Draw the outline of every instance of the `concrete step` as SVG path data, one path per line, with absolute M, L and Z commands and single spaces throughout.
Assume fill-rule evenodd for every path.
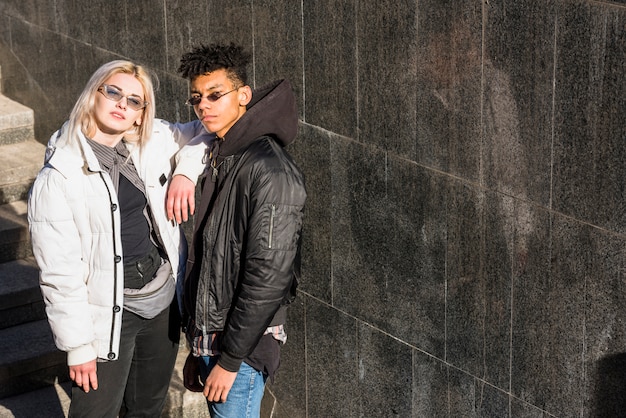
M 0 417 L 66 416 L 69 406 L 69 387 L 65 354 L 56 349 L 49 326 L 46 319 L 43 301 L 38 282 L 38 269 L 34 258 L 29 258 L 0 264 L 0 349 L 3 355 L 0 361 Z M 184 389 L 182 381 L 182 370 L 188 350 L 184 345 L 180 347 L 176 365 L 172 378 L 163 417 L 205 417 L 207 413 L 205 401 L 201 394 L 192 393 Z M 183 334 L 180 341 L 184 341 Z
M 45 308 L 38 280 L 39 273 L 35 261 L 32 257 L 24 260 L 18 260 L 0 264 L 0 329 L 12 327 L 22 323 L 45 319 Z
M 5 398 L 0 398 L 0 418 L 25 417 L 66 417 L 69 409 L 71 386 L 69 382 L 54 381 L 49 386 Z M 171 381 L 167 399 L 161 418 L 203 418 L 209 416 L 205 400 L 202 393 L 189 392 L 184 388 L 182 378 L 182 370 L 188 351 L 187 347 L 181 346 L 178 353 L 177 361 Z
M 0 204 L 10 203 L 14 201 L 27 199 L 28 192 L 37 174 L 43 165 L 45 150 L 45 146 L 31 139 L 17 143 L 5 145 L 0 145 Z
M 52 334 L 47 320 L 39 320 L 0 330 L 0 378 L 0 398 L 3 398 L 49 386 L 58 381 L 68 381 L 68 372 L 66 362 L 66 354 L 60 351 L 55 347 Z
M 27 219 L 27 202 L 22 200 L 0 205 L 0 263 L 4 263 L 16 260 L 25 259 L 32 256 Z
M 31 109 L 0 94 L 0 145 L 11 144 L 34 139 L 34 113 Z
M 67 417 L 69 409 L 70 399 L 71 382 L 56 383 L 47 387 L 11 397 L 0 399 L 0 418 L 26 418 L 33 417 L 60 418 Z

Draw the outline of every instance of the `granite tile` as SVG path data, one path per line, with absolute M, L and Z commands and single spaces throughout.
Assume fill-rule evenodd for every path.
M 511 397 L 511 417 L 520 418 L 543 418 L 552 416 L 546 412 L 534 406 L 520 400 L 514 397 Z
M 167 2 L 160 0 L 143 0 L 138 2 L 124 2 L 125 25 L 120 29 L 124 35 L 123 48 L 121 52 L 124 57 L 131 57 L 135 61 L 150 67 L 154 70 L 168 70 L 166 33 L 165 29 L 166 17 L 164 7 Z M 162 28 L 156 31 L 155 28 Z
M 193 0 L 188 2 L 166 2 L 165 9 L 168 16 L 167 53 L 167 67 L 169 71 L 175 72 L 179 65 L 181 56 L 192 49 L 201 45 L 208 45 L 212 43 L 229 43 L 233 42 L 244 47 L 249 52 L 254 54 L 253 31 L 253 9 L 251 0 L 213 0 L 209 2 L 198 0 Z M 254 69 L 252 65 L 248 69 L 248 83 L 254 88 Z
M 281 347 L 281 360 L 280 367 L 276 374 L 274 382 L 268 381 L 268 388 L 276 397 L 283 416 L 295 418 L 306 417 L 306 386 L 307 382 L 306 369 L 306 342 L 305 337 L 307 296 L 300 293 L 294 302 L 289 306 L 287 322 L 285 326 L 288 337 L 287 343 Z
M 5 58 L 6 54 L 5 55 L 4 51 L 10 51 L 11 37 L 11 17 L 7 15 L 0 12 L 0 46 L 3 50 L 2 61 L 2 65 L 7 66 L 7 62 L 8 58 Z
M 447 190 L 449 186 L 448 178 L 428 171 L 412 162 L 389 155 L 387 163 L 387 172 L 384 217 L 372 222 L 382 224 L 386 231 L 377 238 L 385 247 L 387 253 L 379 255 L 385 273 L 374 282 L 384 296 L 382 300 L 369 302 L 370 306 L 380 303 L 381 318 L 372 318 L 379 327 L 403 341 L 440 359 L 444 359 L 445 335 L 445 287 L 447 220 Z M 366 218 L 365 213 L 357 219 Z
M 81 7 L 80 2 L 76 0 L 55 0 L 51 2 L 54 6 L 54 31 L 72 38 L 89 44 L 91 40 L 91 28 L 90 21 L 93 17 L 88 14 L 80 14 L 87 9 Z
M 482 381 L 476 380 L 476 398 L 475 402 L 476 412 L 475 416 L 489 418 L 495 417 L 500 418 L 513 417 L 510 412 L 509 405 L 509 395 L 500 389 L 485 383 Z
M 509 196 L 488 192 L 460 183 L 450 189 L 450 207 L 448 213 L 448 238 L 446 315 L 447 319 L 446 360 L 452 364 L 500 388 L 507 390 L 510 377 L 511 285 L 517 266 L 525 258 L 526 244 L 521 241 L 520 223 L 515 210 L 517 202 Z
M 297 140 L 289 146 L 288 150 L 304 174 L 305 178 L 307 194 L 302 239 L 302 277 L 299 289 L 327 303 L 332 303 L 332 244 L 332 196 L 331 143 L 337 138 L 327 131 L 301 123 Z
M 448 366 L 443 362 L 418 350 L 413 350 L 413 386 L 412 390 L 413 396 L 413 404 L 411 417 L 448 417 Z
M 449 398 L 447 412 L 449 413 L 445 416 L 452 418 L 461 417 L 476 417 L 476 383 L 474 377 L 454 367 L 448 367 L 448 394 Z
M 165 27 L 166 33 L 166 70 L 172 74 L 176 74 L 183 54 L 202 44 L 208 44 L 212 41 L 209 36 L 210 26 L 208 23 L 213 20 L 209 12 L 209 3 L 204 0 L 186 0 L 188 1 L 164 2 L 166 21 Z
M 305 51 L 304 58 L 305 99 L 304 118 L 306 122 L 348 137 L 357 138 L 357 92 L 356 29 L 356 0 L 319 0 L 314 2 L 304 2 L 303 20 L 304 46 Z
M 359 392 L 358 387 L 359 378 L 357 321 L 341 312 L 312 298 L 307 298 L 305 315 L 306 339 L 307 416 L 312 417 L 345 418 L 360 416 Z
M 555 209 L 574 217 L 620 233 L 626 232 L 626 225 L 623 221 L 626 211 L 626 202 L 623 198 L 624 190 L 626 147 L 626 88 L 624 81 L 624 54 L 626 50 L 626 9 L 612 7 L 599 3 L 577 3 L 561 8 L 558 21 L 555 109 L 555 150 L 553 198 Z
M 0 15 L 0 21 L 3 25 L 0 28 L 0 36 L 2 36 L 0 43 L 0 64 L 2 91 L 4 95 L 23 104 L 23 100 L 29 85 L 28 77 L 23 75 L 28 73 L 20 61 L 11 47 L 11 38 L 18 33 L 23 34 L 27 33 L 22 24 L 19 24 L 17 29 L 12 27 L 17 24 L 13 19 L 5 15 Z
M 515 305 L 512 366 L 512 393 L 521 399 L 555 416 L 579 416 L 582 412 L 585 396 L 583 356 L 584 352 L 586 289 L 589 285 L 589 278 L 593 277 L 592 262 L 594 254 L 588 250 L 592 247 L 590 226 L 555 214 L 551 220 L 546 214 L 540 217 L 539 225 L 545 225 L 543 240 L 539 234 L 534 241 L 535 251 L 529 256 L 528 271 L 517 283 L 515 289 L 516 294 Z
M 412 382 L 413 378 L 412 363 L 412 351 L 410 347 L 364 323 L 358 323 L 358 380 L 354 383 L 358 385 L 359 395 L 359 416 L 402 417 L 412 416 Z
M 445 213 L 439 189 L 444 183 L 439 177 L 430 175 L 413 163 L 379 154 L 377 149 L 346 141 L 332 143 L 333 169 L 333 300 L 336 306 L 418 348 L 443 358 L 445 323 L 444 286 L 445 252 Z
M 156 113 L 156 117 L 173 122 L 186 122 L 198 119 L 192 109 L 184 103 L 189 96 L 189 91 L 188 82 L 178 75 L 174 75 L 166 72 L 155 72 L 158 79 L 158 83 L 155 87 Z
M 128 37 L 126 14 L 128 2 L 103 0 L 91 0 L 87 2 L 76 0 L 61 0 L 57 4 L 59 32 L 67 35 L 71 38 L 120 55 L 125 56 L 125 50 L 126 42 L 130 41 Z
M 483 301 L 481 327 L 473 330 L 481 335 L 480 340 L 484 347 L 484 356 L 477 375 L 489 383 L 507 391 L 509 390 L 510 375 L 511 309 L 511 289 L 516 267 L 525 255 L 522 248 L 516 242 L 516 238 L 520 235 L 519 220 L 515 211 L 515 201 L 508 196 L 497 193 L 487 193 L 484 197 L 486 205 L 478 210 L 483 210 L 479 228 L 481 229 L 479 245 L 482 272 L 479 277 L 475 303 Z
M 417 80 L 409 84 L 417 87 L 417 115 L 415 160 L 420 163 L 471 181 L 479 181 L 479 170 L 481 147 L 481 39 L 482 27 L 481 6 L 479 2 L 467 2 L 461 5 L 456 2 L 433 0 L 419 1 L 418 65 Z
M 481 269 L 481 218 L 475 189 L 461 183 L 453 183 L 447 192 L 450 196 L 448 205 L 446 275 L 446 361 L 451 364 L 473 375 L 479 375 L 485 348 L 482 342 L 483 319 L 485 314 L 484 301 L 484 273 Z
M 487 187 L 547 206 L 550 202 L 550 183 L 551 163 L 553 87 L 555 8 L 554 1 L 537 2 L 530 0 L 506 0 L 498 2 L 489 2 L 485 30 L 486 53 L 483 57 L 484 100 L 483 133 L 483 165 L 487 167 L 485 175 Z
M 204 23 L 209 29 L 206 40 L 201 41 L 206 44 L 211 43 L 235 43 L 243 47 L 249 52 L 254 55 L 254 60 L 256 60 L 256 53 L 254 43 L 254 26 L 253 4 L 252 0 L 213 0 L 207 4 L 209 19 Z M 252 88 L 261 86 L 256 84 L 255 77 L 255 69 L 252 63 L 248 70 L 248 83 Z
M 14 87 L 11 83 L 5 85 L 7 94 L 11 94 L 14 99 L 31 108 L 35 113 L 35 135 L 41 141 L 45 142 L 54 131 L 60 127 L 60 123 L 67 118 L 77 96 L 72 95 L 68 88 L 72 74 L 67 65 L 68 51 L 73 52 L 74 48 L 73 41 L 65 37 L 47 33 L 40 28 L 18 21 L 12 21 L 12 35 L 13 41 L 12 52 L 19 63 L 21 77 L 17 77 L 12 80 L 18 82 Z M 47 65 L 40 65 L 43 61 Z
M 18 20 L 26 22 L 30 22 L 38 26 L 44 27 L 50 30 L 54 29 L 55 3 L 53 2 L 33 0 L 3 0 L 0 4 L 0 14 L 4 14 L 12 17 Z
M 365 0 L 357 2 L 357 55 L 358 87 L 357 91 L 358 123 L 358 140 L 364 144 L 373 145 L 406 158 L 413 158 L 415 153 L 416 111 L 417 91 L 411 87 L 415 85 L 418 58 L 415 46 L 417 37 L 417 3 L 413 1 L 396 2 L 393 7 L 381 7 L 380 2 L 373 0 Z
M 523 402 L 531 403 L 539 408 L 545 408 L 550 392 L 546 392 L 549 380 L 548 373 L 553 373 L 548 360 L 543 359 L 546 344 L 553 335 L 547 323 L 558 321 L 551 312 L 551 299 L 550 295 L 553 279 L 550 273 L 551 235 L 551 219 L 549 213 L 543 210 L 535 210 L 533 216 L 535 226 L 532 234 L 528 237 L 526 254 L 519 265 L 513 281 L 512 341 L 511 354 L 511 393 Z
M 302 3 L 288 0 L 255 0 L 253 9 L 254 45 L 255 60 L 254 64 L 255 70 L 255 85 L 261 86 L 278 79 L 288 79 L 295 93 L 300 119 L 303 114 L 304 103 L 302 32 Z
M 626 270 L 626 237 L 616 236 L 599 229 L 590 229 L 590 246 L 584 250 L 590 253 L 589 265 L 586 271 L 586 294 L 584 335 L 585 339 L 584 366 L 585 372 L 584 393 L 585 399 L 584 416 L 619 416 L 626 408 L 626 401 L 622 395 L 626 379 L 626 319 L 626 310 L 623 299 L 626 288 L 624 277 Z
M 386 298 L 384 293 L 385 273 L 385 256 L 389 253 L 384 239 L 387 235 L 386 214 L 386 157 L 376 149 L 339 137 L 331 143 L 332 199 L 331 217 L 332 231 L 333 306 L 370 323 L 378 324 L 377 319 L 383 318 L 382 303 Z

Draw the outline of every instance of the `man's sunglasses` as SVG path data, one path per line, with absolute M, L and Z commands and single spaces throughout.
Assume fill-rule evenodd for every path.
M 200 104 L 203 98 L 205 98 L 210 102 L 215 102 L 221 98 L 222 97 L 228 94 L 237 90 L 239 89 L 237 88 L 234 89 L 224 93 L 216 92 L 206 96 L 193 96 L 189 98 L 186 102 L 187 105 L 191 106 L 195 106 Z

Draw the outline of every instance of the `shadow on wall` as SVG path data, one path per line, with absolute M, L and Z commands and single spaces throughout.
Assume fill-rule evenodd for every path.
M 593 402 L 593 412 L 595 417 L 623 417 L 626 410 L 626 398 L 623 393 L 626 387 L 626 353 L 620 353 L 604 357 L 599 360 L 597 365 L 595 386 L 596 390 Z
M 58 99 L 50 98 L 50 92 L 42 88 L 42 85 L 53 83 L 58 84 L 59 80 L 49 80 L 35 79 L 29 68 L 25 66 L 7 44 L 0 39 L 0 59 L 1 81 L 2 85 L 0 89 L 1 93 L 13 100 L 32 109 L 36 115 L 34 127 L 35 139 L 44 144 L 46 143 L 51 133 L 57 130 L 59 125 L 66 117 L 69 112 L 65 103 L 59 103 Z

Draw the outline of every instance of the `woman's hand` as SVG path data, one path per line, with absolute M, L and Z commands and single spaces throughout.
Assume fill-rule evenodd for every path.
M 97 366 L 96 359 L 79 365 L 69 366 L 69 376 L 71 380 L 75 382 L 77 386 L 82 387 L 86 394 L 90 391 L 90 387 L 97 391 L 98 386 L 97 375 Z

